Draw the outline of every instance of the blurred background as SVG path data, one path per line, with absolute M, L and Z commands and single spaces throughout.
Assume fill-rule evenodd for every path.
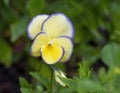
M 102 61 L 101 55 L 101 51 L 104 45 L 111 43 L 115 43 L 120 44 L 120 0 L 0 0 L 0 93 L 20 93 L 19 77 L 23 77 L 27 79 L 29 82 L 33 78 L 29 75 L 29 71 L 37 71 L 42 64 L 42 66 L 40 72 L 41 73 L 47 77 L 51 76 L 50 75 L 50 72 L 48 66 L 43 63 L 41 59 L 42 58 L 35 58 L 30 56 L 30 54 L 29 50 L 31 46 L 32 41 L 29 40 L 26 32 L 27 26 L 30 20 L 35 16 L 39 14 L 51 14 L 57 12 L 61 12 L 68 16 L 72 22 L 74 26 L 75 31 L 74 38 L 74 50 L 72 56 L 68 62 L 64 64 L 59 64 L 61 63 L 55 64 L 62 69 L 67 73 L 68 77 L 71 77 L 77 75 L 78 63 L 85 60 L 89 60 L 90 65 L 91 63 L 91 68 L 93 68 L 93 71 L 97 72 L 101 66 L 107 69 L 108 69 L 108 64 Z

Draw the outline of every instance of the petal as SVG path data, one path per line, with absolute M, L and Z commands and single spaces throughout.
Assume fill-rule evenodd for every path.
M 69 37 L 65 36 L 61 36 L 63 37 L 59 37 L 55 39 L 53 39 L 52 43 L 55 44 L 62 46 L 64 49 L 65 53 L 62 59 L 61 58 L 61 62 L 65 62 L 68 61 L 71 56 L 73 49 L 73 45 L 72 41 Z
M 53 45 L 45 44 L 47 45 L 43 45 L 41 49 L 41 53 L 42 57 L 45 62 L 45 63 L 50 64 L 54 64 L 60 60 L 63 56 L 64 54 L 64 50 L 61 46 Z
M 33 40 L 38 33 L 41 32 L 41 27 L 44 20 L 48 18 L 48 15 L 42 14 L 44 15 L 39 15 L 33 18 L 31 22 L 29 23 L 27 31 L 28 35 L 31 40 Z
M 65 87 L 66 85 L 60 78 L 60 77 L 67 78 L 64 72 L 57 68 L 54 68 L 54 71 L 55 79 L 61 86 Z
M 71 37 L 72 38 L 73 37 L 73 33 L 74 33 L 72 24 L 68 17 L 61 13 L 55 13 L 57 14 L 53 14 L 46 19 L 43 23 L 42 30 L 43 31 L 47 33 L 52 37 L 65 36 Z
M 32 56 L 36 56 L 36 57 L 40 56 L 40 49 L 43 44 L 48 43 L 49 39 L 46 33 L 40 32 L 35 38 L 31 48 L 31 54 Z

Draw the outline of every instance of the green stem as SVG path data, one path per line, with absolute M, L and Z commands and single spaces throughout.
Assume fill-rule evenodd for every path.
M 49 93 L 54 93 L 54 85 L 55 81 L 54 78 L 55 80 L 54 76 L 54 72 L 53 65 L 50 67 L 52 67 L 51 70 L 51 92 Z

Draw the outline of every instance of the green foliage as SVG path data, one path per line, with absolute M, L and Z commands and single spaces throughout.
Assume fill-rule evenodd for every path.
M 18 20 L 18 21 L 11 25 L 11 41 L 13 42 L 17 40 L 20 36 L 24 35 L 27 29 L 28 21 L 28 17 L 24 17 L 24 18 Z
M 74 78 L 68 78 L 59 76 L 59 78 L 66 86 L 62 87 L 58 84 L 54 83 L 55 84 L 54 87 L 54 91 L 52 93 L 66 93 L 64 92 L 73 93 L 103 93 L 119 93 L 120 80 L 119 76 L 120 78 L 120 72 L 116 74 L 115 69 L 116 68 L 112 67 L 108 70 L 107 71 L 103 68 L 100 69 L 98 73 L 97 79 L 93 79 L 95 78 L 93 77 L 91 72 L 93 71 L 90 68 L 90 63 L 86 63 L 88 62 L 87 60 L 84 62 L 79 64 L 79 66 L 80 66 L 78 70 L 79 74 L 79 76 L 75 76 Z M 35 93 L 38 93 L 36 89 L 39 87 L 40 87 L 39 90 L 41 90 L 42 93 L 46 92 L 50 93 L 52 92 L 48 91 L 51 89 L 50 81 L 49 83 L 49 78 L 47 78 L 43 76 L 40 73 L 34 72 L 29 73 L 38 81 L 33 81 L 34 89 L 33 87 L 31 91 L 31 88 L 27 88 L 27 89 L 24 87 L 29 86 L 25 82 L 24 80 L 20 80 L 20 82 L 24 82 L 26 84 L 21 84 L 21 91 L 24 91 L 21 93 L 27 93 L 29 90 L 29 92 L 34 90 Z M 45 87 L 45 90 L 42 88 Z M 120 71 L 120 69 L 118 70 Z
M 4 0 L 4 3 L 7 5 L 9 5 L 9 0 Z
M 70 88 L 63 88 L 65 89 L 61 89 L 58 93 L 74 93 L 74 91 Z
M 20 83 L 20 87 L 21 86 L 23 87 L 21 89 L 22 93 L 29 93 L 27 92 L 32 93 L 34 93 L 32 91 L 34 90 L 31 89 L 32 87 L 28 82 L 27 80 L 21 77 L 19 79 Z
M 116 66 L 120 66 L 120 46 L 114 43 L 112 43 L 107 45 L 102 49 L 101 53 L 101 57 L 104 62 L 110 67 Z
M 83 64 L 80 64 L 80 68 L 78 69 L 80 77 L 81 78 L 89 78 L 92 70 L 91 71 L 87 65 L 89 64 L 85 63 L 81 63 Z
M 36 80 L 37 78 L 37 82 L 38 80 L 41 84 L 42 85 L 46 87 L 48 89 L 49 89 L 50 83 L 50 81 L 45 77 L 39 73 L 35 72 L 30 72 L 30 76 L 31 74 Z
M 76 1 L 62 0 L 56 0 L 56 1 L 51 4 L 52 3 L 49 4 L 48 2 L 48 7 L 46 7 L 47 10 L 46 11 L 58 12 L 62 12 L 67 14 L 68 15 L 72 17 L 73 16 L 79 14 L 79 12 L 83 11 L 82 10 L 82 6 L 75 2 Z M 62 6 L 62 7 L 61 8 L 61 6 Z M 77 11 L 76 12 L 76 10 L 77 10 Z M 73 12 L 74 12 L 74 13 L 73 14 Z
M 103 45 L 111 42 L 118 43 L 120 42 L 119 36 L 120 31 L 119 24 L 119 14 L 120 16 L 119 10 L 120 6 L 119 4 L 120 2 L 116 0 L 115 1 L 109 0 L 111 1 L 105 0 L 91 0 L 93 1 L 85 0 L 80 0 L 82 1 L 76 0 L 53 0 L 49 1 L 43 0 L 30 0 L 26 1 L 24 0 L 18 1 L 20 0 L 15 0 L 10 2 L 9 0 L 2 0 L 0 4 L 1 17 L 0 18 L 1 19 L 0 24 L 0 32 L 3 39 L 7 39 L 6 38 L 5 36 L 7 32 L 8 37 L 7 35 L 8 40 L 10 38 L 13 44 L 12 48 L 13 47 L 15 41 L 19 42 L 19 39 L 21 39 L 21 37 L 27 37 L 26 32 L 28 21 L 30 21 L 30 18 L 35 16 L 38 14 L 50 14 L 54 12 L 62 12 L 66 14 L 72 21 L 74 26 L 75 32 L 74 42 L 75 42 L 74 50 L 75 50 L 73 55 L 75 60 L 77 56 L 78 57 L 80 58 L 82 57 L 93 60 L 93 64 L 99 58 L 99 54 Z M 30 42 L 26 41 L 26 45 Z M 30 47 L 31 43 L 29 46 Z
M 56 88 L 54 92 L 52 93 L 63 93 L 68 91 L 70 93 L 75 93 L 73 92 L 82 93 L 80 92 L 85 93 L 89 93 L 87 92 L 92 93 L 107 93 L 105 92 L 110 91 L 106 89 L 106 86 L 104 86 L 104 83 L 101 83 L 96 81 L 91 78 L 93 77 L 89 77 L 89 79 L 87 75 L 83 77 L 79 76 L 81 77 L 74 77 L 73 79 L 71 78 L 59 77 L 64 83 L 67 87 L 63 87 L 59 88 L 61 86 L 59 85 L 55 85 L 54 88 Z M 39 74 L 41 73 L 34 72 L 29 73 L 37 80 L 35 85 L 34 86 L 35 80 L 33 83 L 34 87 L 36 88 L 41 85 L 43 85 L 43 87 L 46 87 L 48 91 L 49 89 L 50 91 L 51 86 L 50 88 L 50 82 L 48 81 L 49 79 L 41 75 Z M 31 91 L 31 87 L 30 90 L 29 89 L 28 87 L 28 89 L 24 89 L 28 83 L 27 84 L 25 83 L 26 84 L 21 84 L 22 89 L 21 87 L 21 89 L 22 91 Z M 85 65 L 80 65 L 79 71 L 83 70 L 84 66 Z M 111 75 L 110 76 L 108 72 L 108 76 L 107 73 L 106 74 L 107 76 L 105 76 L 109 78 Z M 112 81 L 110 80 L 106 83 L 110 83 Z M 81 72 L 82 76 L 83 74 L 84 73 L 86 72 Z M 42 89 L 40 88 L 42 91 L 46 91 L 47 90 L 42 90 L 43 88 Z M 23 80 L 20 80 L 20 82 L 23 82 Z M 37 93 L 37 91 L 38 90 L 33 90 L 36 91 L 35 93 Z M 104 79 L 104 77 L 102 78 L 101 76 L 100 78 Z M 108 89 L 110 87 L 109 85 Z M 27 92 L 22 92 L 25 93 Z M 86 67 L 87 69 L 87 66 Z M 89 70 L 90 72 L 90 69 Z
M 59 77 L 68 87 L 63 87 L 55 83 L 54 88 L 54 93 L 120 93 L 120 1 L 118 0 L 1 0 L 0 3 L 0 64 L 7 66 L 5 67 L 10 67 L 12 64 L 23 61 L 27 64 L 26 71 L 30 71 L 30 74 L 33 80 L 29 84 L 24 78 L 20 78 L 20 82 L 21 88 L 22 93 L 50 93 L 51 83 L 50 85 L 51 75 L 51 71 L 48 65 L 44 64 L 39 58 L 34 58 L 30 56 L 29 52 L 31 45 L 31 41 L 29 41 L 26 32 L 28 24 L 31 18 L 39 14 L 51 14 L 55 12 L 60 12 L 64 13 L 69 17 L 72 22 L 74 26 L 75 31 L 74 38 L 74 50 L 72 56 L 66 66 L 60 63 L 57 63 L 56 66 L 63 70 L 65 70 L 74 78 L 65 78 Z M 78 63 L 76 62 L 81 62 L 79 65 L 78 72 L 76 76 L 74 76 L 73 69 L 77 69 Z M 94 70 L 93 64 L 103 64 L 104 62 L 105 66 L 102 65 L 102 67 L 97 65 L 98 71 Z M 18 45 L 21 44 L 23 45 Z
M 2 63 L 3 63 L 8 67 L 10 67 L 12 62 L 13 52 L 11 46 L 4 40 L 0 38 L 0 59 Z
M 31 15 L 33 17 L 41 13 L 44 7 L 45 3 L 45 1 L 43 0 L 29 0 L 27 4 L 27 8 Z
M 20 83 L 20 87 L 21 86 L 25 88 L 31 88 L 31 86 L 26 79 L 25 79 L 21 77 L 19 79 Z
M 101 68 L 99 71 L 99 77 L 101 81 L 102 84 L 111 83 L 113 83 L 115 79 L 115 75 L 114 74 L 113 69 L 110 69 L 107 73 L 104 68 Z
M 80 80 L 80 79 L 76 82 L 78 83 L 77 90 L 79 93 L 82 93 L 80 92 L 85 93 L 89 92 L 92 93 L 98 93 L 96 92 L 101 93 L 106 93 L 106 89 L 100 84 L 91 80 L 87 79 L 84 79 Z
M 22 93 L 39 93 L 43 91 L 43 87 L 40 85 L 38 85 L 37 83 L 33 85 L 32 87 L 32 85 L 28 83 L 28 81 L 21 77 L 19 79 Z M 43 93 L 45 93 L 44 91 Z M 37 87 L 36 85 L 37 84 Z

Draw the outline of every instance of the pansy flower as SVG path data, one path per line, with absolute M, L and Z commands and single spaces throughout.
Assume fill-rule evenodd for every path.
M 46 14 L 39 15 L 33 18 L 30 23 L 29 23 L 27 32 L 30 39 L 33 40 L 34 40 L 32 44 L 31 49 L 30 51 L 32 56 L 39 57 L 41 56 L 45 63 L 50 64 L 55 64 L 55 63 L 60 61 L 61 62 L 66 62 L 71 56 L 73 49 L 73 45 L 72 40 L 74 32 L 72 24 L 68 17 L 61 13 L 54 13 L 56 14 L 48 15 L 44 15 Z

